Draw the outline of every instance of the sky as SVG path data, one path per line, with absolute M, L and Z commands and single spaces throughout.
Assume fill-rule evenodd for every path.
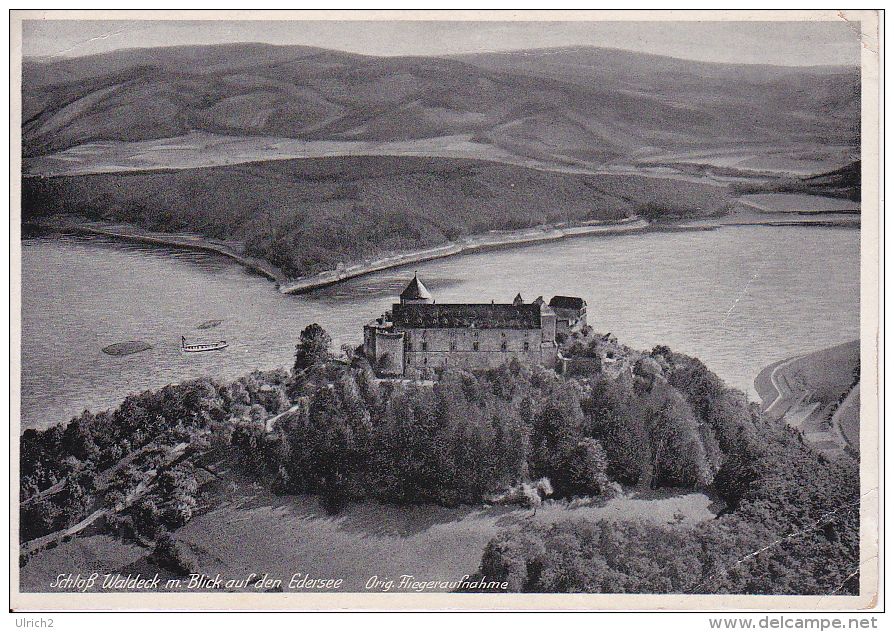
M 718 21 L 548 21 L 546 13 L 539 13 L 536 21 L 448 21 L 340 20 L 250 21 L 72 20 L 25 20 L 22 24 L 22 50 L 24 56 L 76 57 L 126 48 L 242 42 L 309 45 L 371 55 L 435 55 L 588 45 L 637 51 L 703 61 L 768 64 L 793 66 L 859 64 L 861 45 L 852 25 L 842 19 L 790 21 Z

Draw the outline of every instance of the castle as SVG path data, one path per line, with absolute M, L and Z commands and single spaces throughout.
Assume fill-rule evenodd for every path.
M 454 366 L 472 369 L 484 369 L 499 366 L 514 357 L 527 364 L 539 364 L 549 367 L 555 366 L 558 354 L 558 345 L 568 333 L 586 325 L 586 303 L 581 298 L 556 296 L 546 305 L 541 297 L 531 303 L 524 303 L 519 294 L 511 304 L 484 303 L 438 304 L 416 274 L 389 312 L 364 326 L 364 352 L 380 376 L 430 375 L 437 367 Z

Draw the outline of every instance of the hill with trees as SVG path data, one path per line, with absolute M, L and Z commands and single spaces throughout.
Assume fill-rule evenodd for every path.
M 655 527 L 634 521 L 519 526 L 498 536 L 485 550 L 479 573 L 520 591 L 655 592 L 782 594 L 855 593 L 859 566 L 859 476 L 851 460 L 831 461 L 808 447 L 799 435 L 767 418 L 697 360 L 658 346 L 650 352 L 635 351 L 588 330 L 571 337 L 568 348 L 610 350 L 615 361 L 569 377 L 514 361 L 482 373 L 446 368 L 434 382 L 377 381 L 366 359 L 347 348 L 345 359 L 333 359 L 325 329 L 313 324 L 302 332 L 292 372 L 255 373 L 227 385 L 205 379 L 131 396 L 115 411 L 84 415 L 42 432 L 28 430 L 21 436 L 21 540 L 47 542 L 97 509 L 106 508 L 105 531 L 155 549 L 168 568 L 195 568 L 167 535 L 189 521 L 199 507 L 207 463 L 223 459 L 267 484 L 278 494 L 316 493 L 327 510 L 336 514 L 347 502 L 434 503 L 450 506 L 508 501 L 537 505 L 545 499 L 610 498 L 619 485 L 708 491 L 727 503 L 719 518 L 684 529 Z
M 764 174 L 759 179 L 724 164 L 771 158 L 772 165 L 811 164 L 817 173 L 834 172 L 859 156 L 859 69 L 843 67 L 792 68 L 710 64 L 591 47 L 451 57 L 373 57 L 307 47 L 234 44 L 126 50 L 65 60 L 24 60 L 22 71 L 23 222 L 40 223 L 51 214 L 128 223 L 163 232 L 187 231 L 235 243 L 242 254 L 265 259 L 294 278 L 396 251 L 420 249 L 468 234 L 558 222 L 613 219 L 643 212 L 651 217 L 712 215 L 726 210 L 730 177 L 748 189 L 773 190 L 779 177 Z M 803 182 L 782 178 L 784 188 L 855 196 L 852 172 Z
M 659 201 L 675 209 L 723 209 L 728 199 L 723 188 L 712 184 L 635 176 L 554 173 L 512 165 L 464 159 L 413 157 L 352 156 L 263 162 L 180 170 L 107 173 L 23 180 L 23 221 L 38 224 L 60 214 L 93 220 L 123 221 L 149 230 L 167 232 L 187 231 L 241 243 L 241 254 L 266 259 L 292 278 L 334 268 L 338 263 L 373 259 L 384 253 L 425 248 L 467 235 L 505 229 L 512 230 L 559 222 L 619 219 L 638 212 L 640 204 L 657 205 Z

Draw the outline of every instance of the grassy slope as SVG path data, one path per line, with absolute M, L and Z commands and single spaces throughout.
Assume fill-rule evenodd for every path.
M 707 64 L 592 48 L 574 48 L 540 56 L 529 52 L 459 58 L 377 58 L 302 47 L 281 47 L 252 44 L 129 51 L 50 63 L 24 62 L 23 123 L 25 156 L 43 155 L 92 141 L 130 141 L 179 136 L 190 130 L 221 133 L 313 139 L 402 140 L 473 132 L 479 139 L 517 153 L 600 164 L 613 159 L 624 159 L 647 148 L 680 149 L 743 143 L 796 143 L 802 141 L 853 144 L 859 137 L 859 77 L 855 69 L 829 68 L 796 71 L 772 67 Z
M 679 490 L 666 490 L 645 495 L 629 492 L 607 501 L 593 501 L 574 506 L 561 502 L 544 504 L 533 516 L 530 508 L 463 506 L 452 508 L 431 505 L 349 504 L 337 517 L 329 516 L 312 495 L 274 495 L 250 478 L 230 471 L 203 492 L 202 504 L 210 509 L 176 532 L 176 537 L 187 545 L 205 574 L 239 578 L 248 572 L 266 572 L 286 585 L 296 571 L 316 577 L 344 577 L 344 590 L 361 591 L 371 575 L 395 579 L 406 573 L 430 580 L 453 581 L 476 570 L 487 542 L 504 527 L 534 522 L 543 526 L 567 519 L 612 520 L 642 519 L 657 525 L 683 529 L 714 517 L 714 500 L 702 493 Z M 76 572 L 93 566 L 98 572 L 160 574 L 164 581 L 173 576 L 151 564 L 146 549 L 104 535 L 78 538 L 34 555 L 22 570 L 22 591 L 45 591 L 63 566 Z

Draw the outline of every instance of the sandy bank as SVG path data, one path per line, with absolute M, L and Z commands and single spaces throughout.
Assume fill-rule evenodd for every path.
M 88 223 L 67 225 L 64 229 L 84 234 L 100 235 L 117 239 L 158 246 L 181 248 L 209 252 L 225 256 L 239 263 L 248 269 L 273 281 L 279 281 L 284 277 L 280 271 L 267 262 L 257 259 L 240 255 L 230 246 L 220 243 L 216 243 L 198 235 L 158 233 L 144 230 L 128 225 L 92 222 Z
M 845 211 L 833 211 L 823 210 L 810 212 L 793 210 L 786 211 L 760 207 L 740 198 L 726 216 L 715 219 L 718 224 L 731 226 L 738 225 L 796 226 L 835 227 L 860 228 L 861 224 L 861 218 L 859 212 Z
M 384 270 L 451 256 L 534 245 L 559 241 L 573 237 L 588 235 L 607 235 L 637 232 L 649 229 L 649 223 L 639 218 L 629 218 L 621 221 L 612 223 L 545 229 L 528 229 L 517 231 L 496 231 L 488 234 L 471 236 L 434 248 L 398 254 L 371 262 L 359 264 L 325 272 L 293 281 L 281 283 L 278 289 L 285 294 L 298 294 L 308 292 L 353 278 Z

